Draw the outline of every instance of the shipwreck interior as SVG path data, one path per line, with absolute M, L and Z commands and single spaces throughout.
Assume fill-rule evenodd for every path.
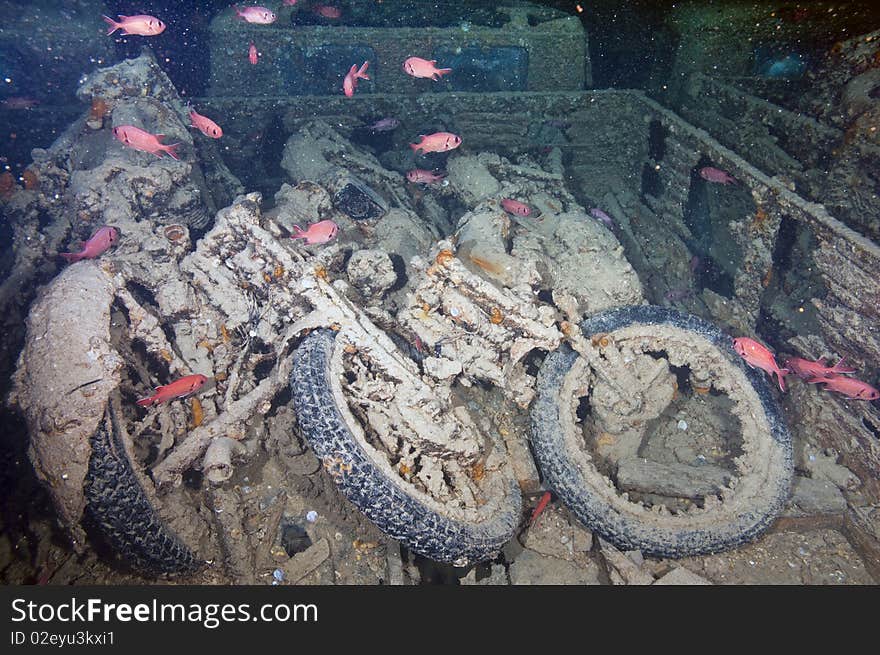
M 844 361 L 867 385 L 880 385 L 880 16 L 870 2 L 507 2 L 337 2 L 339 17 L 277 2 L 271 26 L 240 21 L 225 2 L 147 3 L 191 26 L 187 39 L 107 38 L 93 18 L 130 9 L 128 2 L 0 2 L 0 67 L 13 82 L 0 89 L 0 276 L 3 512 L 0 518 L 0 577 L 5 583 L 110 584 L 163 580 L 247 584 L 622 584 L 681 583 L 875 584 L 880 582 L 880 406 L 876 399 L 848 397 L 788 375 L 783 392 L 775 377 L 745 368 L 726 341 L 750 336 L 785 357 Z M 761 521 L 730 534 L 661 547 L 639 533 L 619 540 L 588 523 L 594 501 L 548 473 L 561 451 L 623 492 L 607 503 L 661 528 L 691 519 L 700 533 L 704 515 L 748 515 L 752 479 L 788 467 Z M 180 161 L 122 148 L 111 128 L 132 123 L 180 144 Z M 153 409 L 136 406 L 137 399 L 187 372 L 211 377 L 206 392 Z M 98 259 L 69 265 L 59 258 L 102 225 L 118 226 L 120 242 Z M 157 543 L 140 552 L 118 526 L 120 506 L 147 517 Z M 415 53 L 454 70 L 438 79 L 413 79 L 400 64 Z M 410 144 L 438 131 L 461 136 L 460 148 L 418 155 Z M 31 35 L 29 48 L 46 59 L 26 72 L 20 33 L 51 15 L 59 28 Z M 319 220 L 334 220 L 339 234 L 326 244 L 289 239 Z M 189 107 L 222 123 L 222 139 L 207 138 L 189 127 Z M 371 62 L 351 98 L 340 91 L 348 67 Z M 413 167 L 441 175 L 430 185 L 406 181 Z M 337 424 L 350 426 L 361 450 L 343 444 Z M 125 494 L 106 482 L 115 475 L 132 478 Z M 502 197 L 527 203 L 521 215 L 504 208 Z M 401 500 L 401 485 L 410 485 L 419 503 Z M 330 396 L 339 404 L 331 418 L 321 414 Z

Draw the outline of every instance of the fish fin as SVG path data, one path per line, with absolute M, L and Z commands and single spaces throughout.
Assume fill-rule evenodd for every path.
M 838 373 L 852 373 L 857 372 L 855 368 L 847 366 L 842 366 L 844 362 L 845 358 L 842 357 L 830 370 L 829 372 Z
M 59 255 L 65 259 L 69 263 L 75 263 L 83 258 L 80 253 L 59 253 Z
M 164 145 L 163 150 L 169 154 L 172 158 L 179 161 L 180 159 L 176 151 L 177 147 L 178 147 L 182 144 L 178 142 L 178 143 Z
M 110 27 L 107 32 L 107 36 L 113 34 L 116 30 L 121 28 L 122 26 L 112 19 L 105 15 L 101 15 L 104 20 Z

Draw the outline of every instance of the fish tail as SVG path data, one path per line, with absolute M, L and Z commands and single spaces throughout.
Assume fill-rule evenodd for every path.
M 442 77 L 443 75 L 451 73 L 453 69 L 451 68 L 443 68 L 441 69 L 436 69 L 436 71 L 437 75 Z
M 84 256 L 80 253 L 59 253 L 59 255 L 65 259 L 69 263 L 74 263 L 81 260 Z
M 366 75 L 366 71 L 369 65 L 369 61 L 365 61 L 361 67 L 356 71 L 356 76 L 362 79 L 370 80 L 370 78 Z
M 179 161 L 180 159 L 176 150 L 182 143 L 178 143 L 163 145 L 162 150 L 166 152 L 174 159 Z
M 787 369 L 783 368 L 784 369 L 777 369 L 776 372 L 780 389 L 784 392 L 786 391 L 785 387 L 784 382 L 785 375 L 791 372 Z
M 410 143 L 409 146 L 416 153 L 418 153 L 419 149 L 423 146 L 419 143 Z
M 149 407 L 155 402 L 153 396 L 152 396 L 136 400 L 137 405 L 144 407 Z
M 293 227 L 295 231 L 293 235 L 291 235 L 290 239 L 306 238 L 305 232 L 299 225 L 294 225 Z
M 121 28 L 123 26 L 105 15 L 102 15 L 103 20 L 110 26 L 108 30 L 107 35 L 113 34 L 116 30 Z

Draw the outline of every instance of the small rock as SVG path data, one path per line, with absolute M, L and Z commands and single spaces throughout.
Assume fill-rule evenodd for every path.
M 712 582 L 684 568 L 677 567 L 653 583 L 655 585 L 712 585 Z
M 577 585 L 600 584 L 598 576 L 598 568 L 592 561 L 586 566 L 579 566 L 569 561 L 543 555 L 525 549 L 510 566 L 510 575 L 511 583 L 517 585 Z

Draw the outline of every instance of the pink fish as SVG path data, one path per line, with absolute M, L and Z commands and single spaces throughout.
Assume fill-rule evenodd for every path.
M 115 138 L 125 145 L 134 149 L 150 153 L 160 158 L 163 156 L 159 153 L 166 152 L 175 160 L 180 160 L 175 150 L 181 143 L 167 144 L 160 143 L 159 139 L 164 138 L 165 134 L 158 134 L 154 135 L 134 126 L 128 125 L 118 126 L 113 128 L 112 132 Z
M 284 0 L 283 3 L 284 6 L 293 6 L 296 4 L 297 0 Z
M 735 183 L 738 181 L 725 171 L 712 167 L 704 167 L 700 169 L 699 174 L 704 180 L 715 183 L 728 184 Z
M 410 146 L 416 154 L 420 149 L 423 153 L 434 152 L 445 152 L 457 148 L 462 142 L 461 137 L 452 133 L 446 132 L 439 132 L 429 135 L 420 135 L 421 141 L 416 144 L 411 142 Z
M 377 121 L 374 124 L 370 125 L 368 129 L 375 132 L 382 132 L 394 130 L 400 125 L 400 121 L 398 119 L 391 117 L 387 117 Z
M 27 110 L 41 103 L 36 98 L 16 96 L 4 99 L 0 104 L 5 108 L 11 110 Z
M 840 373 L 854 373 L 856 369 L 843 365 L 844 358 L 841 358 L 838 363 L 831 367 L 825 366 L 823 359 L 815 360 L 808 360 L 797 357 L 792 357 L 785 362 L 785 365 L 788 370 L 802 379 L 828 377 Z
M 341 10 L 337 7 L 318 4 L 313 7 L 313 12 L 324 18 L 333 19 L 339 18 L 341 15 Z
M 119 240 L 119 232 L 116 227 L 108 226 L 102 226 L 84 243 L 80 252 L 76 253 L 58 253 L 71 264 L 84 259 L 93 259 L 99 256 L 106 251 Z
M 815 376 L 807 379 L 806 382 L 811 383 L 824 383 L 824 390 L 835 391 L 844 395 L 850 398 L 862 400 L 877 400 L 880 396 L 880 392 L 874 387 L 863 381 L 854 378 L 835 375 L 830 375 L 826 377 Z
M 349 71 L 344 78 L 343 87 L 344 94 L 348 97 L 352 97 L 356 89 L 358 83 L 358 79 L 370 79 L 365 72 L 368 68 L 369 62 L 365 61 L 359 70 L 356 65 L 352 65 Z
M 430 171 L 422 169 L 412 169 L 406 173 L 407 180 L 413 183 L 417 183 L 428 184 L 437 182 L 442 180 L 445 178 L 445 174 L 440 173 L 436 174 Z
M 191 107 L 189 109 L 189 114 L 191 121 L 191 126 L 201 131 L 206 136 L 213 138 L 219 138 L 223 136 L 222 128 L 212 120 L 198 113 Z
M 118 15 L 119 21 L 115 21 L 104 14 L 102 18 L 110 26 L 106 35 L 112 35 L 116 30 L 121 29 L 123 35 L 155 36 L 161 33 L 165 30 L 166 26 L 164 22 L 152 16 L 146 15 L 140 15 L 130 16 Z
M 310 225 L 307 230 L 303 230 L 298 226 L 294 225 L 295 232 L 291 237 L 291 239 L 305 238 L 307 245 L 323 244 L 332 240 L 338 233 L 338 226 L 333 220 L 324 220 Z
M 195 374 L 182 377 L 166 385 L 156 387 L 154 394 L 152 396 L 140 399 L 135 402 L 139 405 L 145 407 L 179 398 L 183 398 L 192 395 L 200 389 L 208 380 L 206 376 L 199 374 Z
M 532 213 L 532 208 L 528 205 L 519 201 L 507 198 L 501 200 L 501 207 L 507 212 L 515 215 L 524 216 L 530 216 Z
M 254 43 L 250 43 L 248 53 L 248 57 L 250 64 L 255 65 L 258 63 L 259 55 L 258 51 Z
M 436 60 L 427 60 L 417 57 L 410 57 L 403 62 L 403 70 L 408 74 L 417 78 L 429 78 L 435 80 L 439 80 L 444 75 L 452 72 L 452 68 L 444 68 L 440 69 L 436 68 Z
M 596 208 L 591 208 L 590 211 L 590 215 L 595 218 L 601 222 L 609 228 L 613 228 L 614 222 L 612 218 L 606 213 L 602 209 Z
M 765 346 L 750 338 L 743 337 L 733 339 L 733 346 L 735 351 L 746 361 L 749 366 L 753 368 L 757 367 L 765 371 L 771 375 L 776 374 L 778 379 L 779 386 L 782 391 L 785 391 L 784 380 L 784 375 L 789 372 L 787 369 L 780 369 L 777 364 L 773 355 Z
M 250 6 L 243 9 L 239 9 L 236 4 L 232 6 L 238 18 L 253 24 L 271 24 L 275 22 L 276 18 L 276 14 L 264 7 L 260 6 Z

